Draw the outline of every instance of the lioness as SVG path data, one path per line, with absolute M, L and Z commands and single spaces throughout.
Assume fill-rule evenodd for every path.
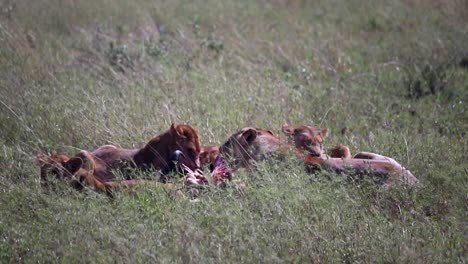
M 110 145 L 106 145 L 90 152 L 92 161 L 90 162 L 95 164 L 94 176 L 102 182 L 111 181 L 115 179 L 114 171 L 118 170 L 122 171 L 129 167 L 145 170 L 148 169 L 153 169 L 159 172 L 162 180 L 165 181 L 164 176 L 176 168 L 173 155 L 177 153 L 177 161 L 193 171 L 199 170 L 200 164 L 199 156 L 201 149 L 197 133 L 191 126 L 182 124 L 178 125 L 172 124 L 170 128 L 159 135 L 153 138 L 144 146 L 138 149 L 128 149 L 120 148 Z
M 272 154 L 277 153 L 289 148 L 286 144 L 282 143 L 281 140 L 270 131 L 258 128 L 247 127 L 238 131 L 228 138 L 228 140 L 221 146 L 219 150 L 222 155 L 226 157 L 233 172 L 240 168 L 253 168 L 256 162 L 262 160 L 271 156 Z
M 65 155 L 53 155 L 49 156 L 43 155 L 37 155 L 34 160 L 35 164 L 41 168 L 41 184 L 45 187 L 49 186 L 48 175 L 51 174 L 58 179 L 69 183 L 74 188 L 78 190 L 82 190 L 85 188 L 89 188 L 95 191 L 105 193 L 112 198 L 112 191 L 117 190 L 127 190 L 140 185 L 151 185 L 160 184 L 155 181 L 139 180 L 129 180 L 106 182 L 102 182 L 94 177 L 91 163 L 90 170 L 86 169 L 83 160 L 79 157 L 69 157 Z M 180 195 L 179 190 L 175 185 L 168 183 L 163 185 L 166 189 L 171 190 L 176 192 L 176 195 Z M 78 156 L 87 156 L 86 151 L 82 151 Z
M 306 151 L 313 156 L 319 156 L 323 155 L 323 149 L 322 142 L 328 135 L 328 129 L 324 128 L 319 128 L 308 126 L 301 126 L 297 128 L 294 128 L 286 124 L 282 126 L 282 132 L 286 135 L 291 138 L 296 148 L 298 154 L 302 154 Z
M 200 167 L 203 168 L 207 165 L 210 164 L 212 164 L 218 156 L 219 154 L 219 147 L 215 146 L 203 146 L 201 147 L 200 156 Z
M 418 181 L 410 171 L 406 169 L 393 159 L 377 154 L 366 152 L 358 153 L 355 157 L 350 158 L 349 148 L 345 146 L 339 146 L 335 147 L 335 156 L 342 156 L 339 158 L 328 157 L 323 153 L 322 142 L 323 138 L 327 135 L 328 131 L 321 128 L 316 128 L 308 126 L 302 126 L 295 128 L 288 125 L 283 125 L 283 132 L 292 138 L 300 154 L 305 150 L 310 151 L 305 155 L 301 155 L 304 161 L 312 171 L 318 170 L 322 168 L 329 169 L 341 174 L 345 174 L 350 170 L 359 175 L 368 175 L 378 179 L 386 186 L 392 185 L 398 182 L 405 182 L 409 184 L 416 184 Z
M 313 156 L 321 156 L 325 157 L 325 155 L 322 143 L 324 139 L 328 136 L 328 128 L 320 128 L 309 126 L 302 126 L 294 128 L 286 124 L 282 126 L 282 132 L 290 138 L 292 142 L 295 146 L 298 154 L 304 154 L 304 151 Z M 337 145 L 328 152 L 330 152 L 329 156 L 333 158 L 352 158 L 351 153 L 348 146 L 344 145 Z
M 47 178 L 49 173 L 53 175 L 58 179 L 67 181 L 73 187 L 80 190 L 83 189 L 83 186 L 87 186 L 97 191 L 102 191 L 106 192 L 114 186 L 109 183 L 102 182 L 95 178 L 89 170 L 83 168 L 83 160 L 78 157 L 73 157 L 71 158 L 65 155 L 53 155 L 49 156 L 41 155 L 37 155 L 34 160 L 35 164 L 40 167 L 41 185 L 48 188 L 49 182 Z

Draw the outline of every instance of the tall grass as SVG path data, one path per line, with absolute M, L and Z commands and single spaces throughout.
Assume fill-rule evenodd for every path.
M 0 262 L 307 262 L 467 262 L 467 167 L 466 163 L 468 118 L 466 103 L 468 99 L 468 72 L 456 65 L 467 52 L 468 32 L 468 7 L 465 1 L 264 1 L 122 1 L 20 0 L 0 2 L 0 217 Z M 327 147 L 340 143 L 349 145 L 353 152 L 370 151 L 393 157 L 414 173 L 423 185 L 418 189 L 403 187 L 385 191 L 369 183 L 351 183 L 333 174 L 308 175 L 299 161 L 292 159 L 262 163 L 256 173 L 241 172 L 235 176 L 248 184 L 244 191 L 232 186 L 225 189 L 209 188 L 201 193 L 197 200 L 174 198 L 163 189 L 143 187 L 129 194 L 118 194 L 112 202 L 104 196 L 88 192 L 78 194 L 65 186 L 58 193 L 44 193 L 38 182 L 38 172 L 30 158 L 38 152 L 75 154 L 80 149 L 91 149 L 109 143 L 124 147 L 137 147 L 169 126 L 171 122 L 189 123 L 197 129 L 203 145 L 220 144 L 233 132 L 246 125 L 270 129 L 277 133 L 283 123 L 319 125 L 330 128 L 332 133 L 325 143 Z

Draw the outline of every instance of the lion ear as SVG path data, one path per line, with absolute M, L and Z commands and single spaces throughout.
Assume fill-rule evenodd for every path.
M 70 158 L 67 162 L 64 163 L 63 167 L 72 174 L 74 174 L 80 169 L 83 164 L 83 160 L 81 158 L 77 157 L 72 157 L 74 158 Z
M 294 134 L 294 128 L 291 126 L 287 124 L 284 124 L 282 127 L 282 132 L 287 135 L 290 136 Z
M 179 125 L 175 123 L 172 123 L 171 127 L 171 131 L 177 135 L 178 136 L 183 138 L 188 137 L 187 132 L 184 128 L 184 126 Z
M 257 135 L 257 131 L 253 128 L 249 128 L 244 131 L 243 131 L 241 135 L 245 140 L 247 143 L 251 143 L 256 139 Z
M 172 123 L 170 127 L 170 131 L 177 133 L 177 126 L 179 126 L 175 123 Z
M 320 135 L 322 138 L 323 139 L 327 137 L 329 132 L 327 128 L 321 128 L 320 131 Z

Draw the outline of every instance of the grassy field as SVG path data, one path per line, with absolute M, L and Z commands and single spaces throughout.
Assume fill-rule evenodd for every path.
M 85 1 L 61 0 L 1 0 L 0 5 L 0 262 L 93 262 L 246 263 L 309 262 L 464 263 L 468 261 L 468 140 L 468 69 L 460 67 L 459 62 L 468 56 L 468 2 L 464 0 L 326 1 L 214 1 L 108 0 Z M 354 184 L 328 172 L 309 176 L 296 158 L 261 163 L 255 173 L 241 172 L 234 176 L 246 182 L 246 190 L 208 188 L 195 200 L 174 198 L 161 188 L 142 187 L 132 193 L 117 193 L 115 199 L 89 192 L 79 193 L 65 186 L 61 192 L 47 193 L 40 188 L 38 170 L 31 161 L 36 153 L 77 153 L 79 149 L 93 149 L 105 143 L 136 148 L 169 126 L 172 122 L 188 123 L 197 130 L 203 145 L 219 145 L 240 127 L 253 126 L 269 129 L 279 134 L 281 125 L 287 122 L 293 125 L 305 124 L 328 127 L 332 133 L 325 143 L 327 149 L 337 143 L 348 144 L 353 152 L 370 151 L 393 157 L 414 173 L 422 183 L 422 188 L 399 187 L 387 191 L 369 183 Z

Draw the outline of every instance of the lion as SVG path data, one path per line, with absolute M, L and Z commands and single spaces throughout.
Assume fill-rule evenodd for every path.
M 328 135 L 328 128 L 319 128 L 308 126 L 302 126 L 294 128 L 286 124 L 282 126 L 282 132 L 290 138 L 295 146 L 298 154 L 300 155 L 307 151 L 309 155 L 316 156 L 323 156 L 323 149 L 322 142 Z
M 297 154 L 304 154 L 304 151 L 313 156 L 320 156 L 324 157 L 328 156 L 324 153 L 324 151 L 322 143 L 325 138 L 328 137 L 329 130 L 326 128 L 320 128 L 309 126 L 304 126 L 304 125 L 294 128 L 286 124 L 282 126 L 282 131 L 285 135 L 289 137 L 292 142 L 291 143 L 295 145 Z M 336 158 L 352 158 L 350 150 L 348 146 L 339 144 L 332 148 L 329 152 L 329 157 Z
M 330 150 L 330 157 L 335 158 L 352 159 L 350 158 L 357 159 L 378 160 L 386 160 L 396 165 L 396 164 L 400 164 L 393 159 L 389 157 L 374 153 L 368 152 L 360 152 L 352 156 L 349 147 L 345 145 L 336 145 L 335 147 Z
M 64 154 L 47 156 L 42 154 L 35 156 L 34 161 L 35 165 L 39 166 L 40 168 L 41 185 L 48 188 L 50 183 L 47 178 L 49 173 L 55 176 L 56 179 L 66 181 L 73 187 L 76 189 L 81 190 L 86 186 L 98 192 L 107 192 L 115 187 L 112 183 L 101 182 L 92 175 L 92 170 L 85 169 L 83 160 L 79 157 L 69 157 Z
M 87 151 L 81 151 L 76 157 L 69 157 L 64 154 L 47 156 L 42 154 L 35 156 L 34 161 L 35 165 L 39 166 L 41 171 L 41 185 L 44 187 L 49 187 L 48 175 L 51 174 L 57 179 L 65 182 L 75 189 L 81 191 L 87 188 L 97 192 L 104 193 L 113 198 L 113 191 L 120 190 L 130 190 L 138 186 L 146 185 L 145 186 L 160 184 L 160 182 L 148 180 L 128 180 L 103 182 L 94 177 L 92 168 L 94 168 L 92 164 L 88 165 L 89 169 L 85 168 L 85 163 L 79 156 L 88 156 Z M 166 183 L 162 186 L 168 190 L 172 191 L 178 196 L 184 196 L 180 191 L 183 188 L 171 183 Z
M 271 131 L 258 128 L 246 127 L 231 135 L 228 139 L 219 149 L 220 153 L 226 158 L 233 172 L 241 168 L 245 168 L 250 169 L 254 168 L 256 163 L 278 153 L 285 152 L 289 147 L 281 141 L 279 137 L 275 136 Z
M 219 147 L 215 146 L 203 146 L 202 148 L 201 146 L 200 157 L 200 167 L 203 168 L 207 165 L 210 164 L 212 164 L 218 156 L 219 154 Z
M 172 124 L 170 128 L 159 135 L 153 138 L 141 148 L 133 149 L 127 149 L 121 148 L 111 145 L 106 145 L 90 152 L 90 155 L 84 158 L 95 165 L 94 176 L 98 179 L 103 182 L 111 181 L 116 179 L 115 171 L 124 171 L 129 168 L 133 168 L 143 170 L 154 170 L 158 172 L 160 178 L 163 182 L 167 181 L 166 175 L 173 170 L 179 169 L 183 166 L 175 166 L 177 164 L 185 166 L 194 172 L 200 168 L 200 159 L 199 159 L 201 148 L 197 133 L 191 126 L 182 124 Z M 129 175 L 125 175 L 128 179 L 132 179 Z M 175 164 L 174 160 L 179 161 Z M 173 155 L 177 155 L 176 159 Z
M 340 174 L 346 174 L 350 171 L 358 175 L 367 175 L 379 180 L 385 186 L 391 186 L 398 182 L 404 182 L 411 185 L 417 184 L 418 180 L 412 173 L 393 159 L 382 155 L 368 152 L 362 152 L 357 154 L 351 158 L 351 154 L 347 146 L 340 145 L 336 146 L 332 152 L 333 158 L 324 154 L 322 146 L 322 141 L 328 134 L 328 129 L 318 128 L 307 126 L 301 126 L 294 128 L 288 125 L 283 125 L 283 132 L 292 139 L 297 149 L 299 156 L 304 160 L 310 171 L 316 171 L 323 168 L 328 169 Z M 304 150 L 309 151 L 304 155 Z

